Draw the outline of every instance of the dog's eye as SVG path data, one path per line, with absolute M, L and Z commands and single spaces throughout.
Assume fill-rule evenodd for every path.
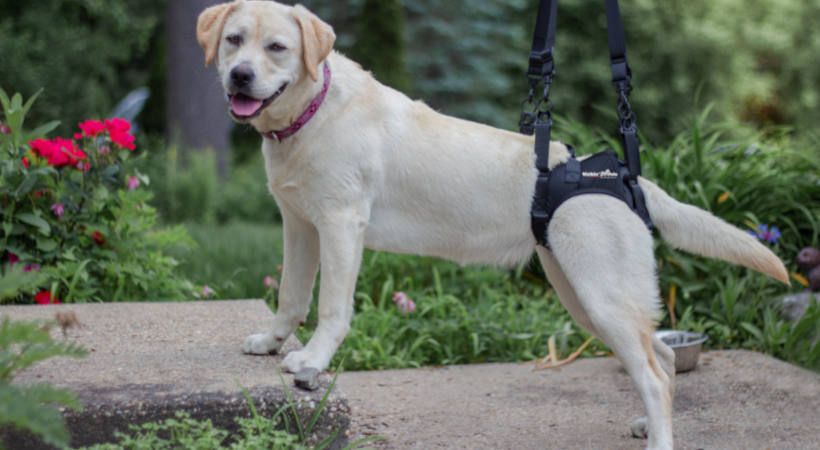
M 274 52 L 281 52 L 287 50 L 287 49 L 288 48 L 281 44 L 277 43 L 274 43 L 267 46 L 267 50 Z
M 242 36 L 237 34 L 233 34 L 235 35 L 230 35 L 226 37 L 226 41 L 232 45 L 237 46 L 241 46 L 244 40 Z

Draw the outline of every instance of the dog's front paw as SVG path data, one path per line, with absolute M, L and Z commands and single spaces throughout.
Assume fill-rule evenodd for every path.
M 633 437 L 639 439 L 646 439 L 648 436 L 648 421 L 646 416 L 633 420 L 630 426 L 631 432 Z
M 311 368 L 319 370 L 320 372 L 326 368 L 328 361 L 323 361 L 323 358 L 310 352 L 305 350 L 290 352 L 284 359 L 281 364 L 281 367 L 287 372 L 296 374 L 305 369 Z
M 242 346 L 242 353 L 256 355 L 266 355 L 276 353 L 282 345 L 282 342 L 277 340 L 271 335 L 266 333 L 256 334 L 248 336 Z

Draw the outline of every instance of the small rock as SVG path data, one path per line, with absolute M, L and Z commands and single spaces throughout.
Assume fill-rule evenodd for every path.
M 318 390 L 319 386 L 319 377 L 320 371 L 314 368 L 306 368 L 295 374 L 294 378 L 295 386 L 301 389 L 312 391 Z
M 820 294 L 805 291 L 797 294 L 786 296 L 781 299 L 782 309 L 781 313 L 784 318 L 791 321 L 799 321 L 803 316 L 810 305 L 810 303 L 820 301 Z

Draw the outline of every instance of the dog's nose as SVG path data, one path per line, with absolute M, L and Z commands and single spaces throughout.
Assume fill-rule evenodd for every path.
M 240 88 L 248 86 L 255 78 L 255 74 L 253 70 L 249 65 L 245 64 L 241 64 L 232 69 L 230 75 L 232 83 L 237 87 Z

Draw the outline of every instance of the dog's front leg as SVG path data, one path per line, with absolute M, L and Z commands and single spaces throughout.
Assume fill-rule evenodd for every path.
M 305 368 L 325 369 L 348 332 L 353 312 L 353 299 L 357 277 L 361 262 L 366 220 L 364 215 L 354 211 L 334 215 L 317 226 L 319 234 L 320 246 L 321 274 L 319 301 L 319 322 L 313 336 L 302 351 L 292 352 L 283 360 L 283 367 L 294 374 Z
M 265 355 L 279 350 L 285 341 L 307 317 L 312 297 L 314 283 L 319 264 L 319 235 L 314 226 L 291 213 L 283 204 L 280 208 L 283 217 L 284 251 L 282 282 L 279 293 L 277 310 L 271 330 L 268 332 L 249 336 L 242 347 L 245 353 Z

